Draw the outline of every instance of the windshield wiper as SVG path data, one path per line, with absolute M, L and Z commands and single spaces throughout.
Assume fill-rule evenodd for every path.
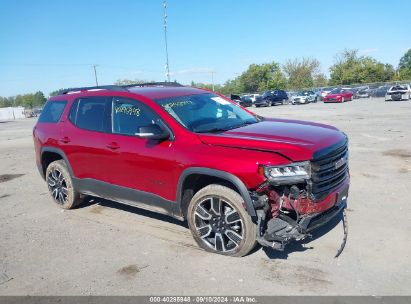
M 193 131 L 197 133 L 215 133 L 222 132 L 230 130 L 235 129 L 248 125 L 260 122 L 258 121 L 247 121 L 239 124 L 232 125 L 224 127 L 225 128 L 219 127 L 215 127 L 210 129 L 202 130 L 201 129 L 199 130 L 194 129 Z
M 226 128 L 210 128 L 212 129 L 200 130 L 193 130 L 194 132 L 199 133 L 214 133 L 223 132 L 229 130 Z
M 243 122 L 243 123 L 231 126 L 230 125 L 227 129 L 226 127 L 226 130 L 230 130 L 239 128 L 252 124 L 258 123 L 258 121 L 249 121 L 247 122 Z

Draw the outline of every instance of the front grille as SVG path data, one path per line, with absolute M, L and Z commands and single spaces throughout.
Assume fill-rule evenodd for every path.
M 315 201 L 316 200 L 320 200 L 324 198 L 337 187 L 347 178 L 348 170 L 348 144 L 346 140 L 343 144 L 331 149 L 327 149 L 326 153 L 320 153 L 320 155 L 314 157 L 311 163 L 311 193 Z

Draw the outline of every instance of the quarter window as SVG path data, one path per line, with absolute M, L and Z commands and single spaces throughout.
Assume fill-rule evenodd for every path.
M 44 107 L 42 112 L 38 120 L 39 122 L 48 123 L 56 123 L 59 121 L 67 103 L 67 101 L 48 101 Z

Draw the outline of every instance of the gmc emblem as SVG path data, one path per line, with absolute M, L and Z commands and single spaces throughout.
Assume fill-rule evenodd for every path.
M 335 169 L 337 169 L 344 165 L 347 162 L 346 157 L 342 157 L 342 158 L 335 162 L 334 167 L 335 165 Z

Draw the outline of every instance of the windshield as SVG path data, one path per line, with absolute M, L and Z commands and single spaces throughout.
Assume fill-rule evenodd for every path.
M 408 89 L 404 86 L 393 86 L 391 90 L 406 90 Z
M 202 133 L 211 132 L 220 132 L 240 127 L 249 124 L 259 122 L 256 117 L 241 108 L 219 96 L 211 93 L 195 95 L 181 96 L 159 99 L 154 101 L 161 106 L 175 119 L 186 128 L 194 132 Z
M 341 89 L 334 89 L 329 93 L 334 94 L 342 93 L 343 90 Z

